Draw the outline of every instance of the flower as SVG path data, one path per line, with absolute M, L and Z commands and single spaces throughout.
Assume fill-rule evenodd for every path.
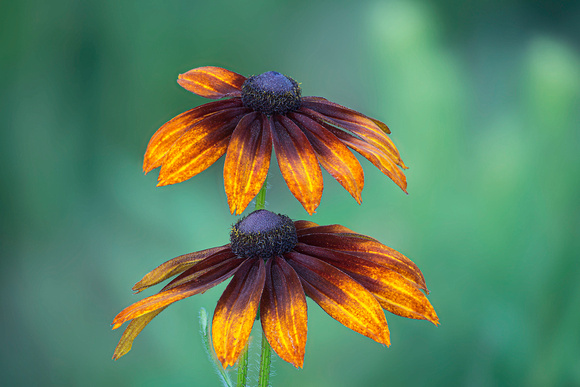
M 414 263 L 401 254 L 370 237 L 358 234 L 340 225 L 321 226 L 309 221 L 291 221 L 289 217 L 258 209 L 232 226 L 229 244 L 219 247 L 180 256 L 164 263 L 149 273 L 132 288 L 138 292 L 176 275 L 159 293 L 144 299 L 126 308 L 117 315 L 112 324 L 114 330 L 127 321 L 132 320 L 123 334 L 112 358 L 117 359 L 130 351 L 134 339 L 151 320 L 173 302 L 201 293 L 233 276 L 217 304 L 212 322 L 212 339 L 217 356 L 224 368 L 234 364 L 247 343 L 258 309 L 262 328 L 270 345 L 281 358 L 297 367 L 303 366 L 307 329 L 307 307 L 305 295 L 310 297 L 332 317 L 347 327 L 385 345 L 390 345 L 390 335 L 383 309 L 403 317 L 427 320 L 438 325 L 438 316 L 422 291 L 427 291 L 423 275 Z
M 291 78 L 272 71 L 248 78 L 234 72 L 216 67 L 200 67 L 179 75 L 178 83 L 187 90 L 203 97 L 214 99 L 229 98 L 224 100 L 208 103 L 185 112 L 164 124 L 151 138 L 144 157 L 143 169 L 145 173 L 161 166 L 158 179 L 158 187 L 182 182 L 205 170 L 227 152 L 224 168 L 224 184 L 231 213 L 242 213 L 260 189 L 266 178 L 273 146 L 282 175 L 292 193 L 311 215 L 320 203 L 323 189 L 321 165 L 360 203 L 364 180 L 363 171 L 357 159 L 348 148 L 354 149 L 378 168 L 406 192 L 406 178 L 400 168 L 406 168 L 395 146 L 386 134 L 391 132 L 384 123 L 320 97 L 301 97 L 301 87 Z

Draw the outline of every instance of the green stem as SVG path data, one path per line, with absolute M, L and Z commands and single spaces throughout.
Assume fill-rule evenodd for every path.
M 270 368 L 271 362 L 271 348 L 267 340 L 263 330 L 262 331 L 262 346 L 260 367 L 259 374 L 259 387 L 268 387 L 269 385 Z
M 245 387 L 247 382 L 248 368 L 248 356 L 249 344 L 247 344 L 239 358 L 238 363 L 237 383 L 237 387 Z M 267 181 L 267 177 L 256 197 L 255 210 L 265 209 L 266 190 Z M 260 380 L 262 380 L 262 364 L 260 370 Z M 268 374 L 269 372 L 269 354 L 268 356 Z M 257 318 L 258 320 L 259 312 Z M 262 354 L 264 350 L 262 349 Z M 266 382 L 267 384 L 267 377 Z
M 265 209 L 266 190 L 267 182 L 267 178 L 266 178 L 259 192 L 256 197 L 256 201 L 255 210 Z
M 238 361 L 237 383 L 236 386 L 239 387 L 246 387 L 247 382 L 248 366 L 248 352 L 249 342 L 244 349 Z

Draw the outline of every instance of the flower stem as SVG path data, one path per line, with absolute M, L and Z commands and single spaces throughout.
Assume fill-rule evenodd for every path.
M 271 362 L 271 348 L 267 340 L 263 330 L 262 331 L 262 346 L 260 367 L 259 374 L 259 387 L 268 387 L 269 385 L 270 370 Z
M 239 387 L 246 387 L 247 382 L 248 366 L 248 351 L 249 343 L 248 343 L 242 353 L 238 361 L 237 383 L 236 386 Z
M 267 178 L 266 178 L 259 192 L 256 197 L 256 198 L 255 210 L 265 209 L 266 190 L 267 182 Z

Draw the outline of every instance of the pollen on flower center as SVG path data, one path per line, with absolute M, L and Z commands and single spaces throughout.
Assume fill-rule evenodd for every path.
M 301 89 L 297 82 L 291 78 L 277 72 L 271 71 L 248 78 L 242 85 L 242 101 L 245 106 L 267 115 L 278 114 L 284 114 L 299 109 L 301 105 Z
M 266 210 L 258 210 L 239 220 L 232 228 L 230 235 L 231 249 L 238 257 L 245 258 L 258 258 L 267 259 L 287 253 L 294 248 L 297 242 L 297 235 L 295 226 L 291 219 L 284 215 L 276 214 Z

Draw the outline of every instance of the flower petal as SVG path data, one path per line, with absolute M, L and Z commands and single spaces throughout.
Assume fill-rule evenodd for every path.
M 365 117 L 357 116 L 341 110 L 346 108 L 336 104 L 336 106 L 314 102 L 304 102 L 298 112 L 305 114 L 318 121 L 328 123 L 335 126 L 349 131 L 359 136 L 369 143 L 381 150 L 391 157 L 395 163 L 404 167 L 398 151 L 387 135 L 372 120 Z
M 260 315 L 262 327 L 265 335 L 272 348 L 282 359 L 301 369 L 303 365 L 307 333 L 307 305 L 305 295 L 299 277 L 291 266 L 283 258 L 275 257 L 267 261 L 266 268 L 266 280 L 260 306 Z
M 419 289 L 416 284 L 390 269 L 365 258 L 341 252 L 299 243 L 294 250 L 303 254 L 316 257 L 343 271 L 371 292 L 377 299 L 383 308 L 394 314 L 408 318 L 428 320 L 437 325 L 438 321 L 437 315 L 426 297 Z
M 291 266 L 295 269 L 301 280 L 306 294 L 322 307 L 329 315 L 347 327 L 380 343 L 390 346 L 389 331 L 385 317 L 380 305 L 373 295 L 361 285 L 346 274 L 334 267 L 318 259 L 295 252 L 290 252 L 284 255 Z
M 334 108 L 333 113 L 344 120 L 352 119 L 352 117 L 359 118 L 363 123 L 368 124 L 368 120 L 372 121 L 387 134 L 390 134 L 391 132 L 387 125 L 382 122 L 371 117 L 369 117 L 359 112 L 330 101 L 322 97 L 307 96 L 302 98 L 302 102 L 307 104 L 311 103 L 314 105 L 318 104 L 327 105 L 330 109 Z
M 158 186 L 162 186 L 181 182 L 188 179 L 205 170 L 225 153 L 231 135 L 235 127 L 242 116 L 250 111 L 246 108 L 232 108 L 214 114 L 198 122 L 175 142 L 163 160 L 163 165 L 159 174 L 159 181 Z
M 309 228 L 318 226 L 319 225 L 315 223 L 310 221 L 302 220 L 297 220 L 299 221 L 295 221 L 294 224 L 296 228 L 297 231 Z
M 328 249 L 346 252 L 350 254 L 361 256 L 398 273 L 412 282 L 422 289 L 427 290 L 424 278 L 421 272 L 415 264 L 409 259 L 400 253 L 369 237 L 358 234 L 340 233 L 342 234 L 309 234 L 300 237 L 300 242 L 308 245 L 322 247 Z
M 238 97 L 241 96 L 241 89 L 246 77 L 231 71 L 222 68 L 209 66 L 192 69 L 184 74 L 180 74 L 177 82 L 184 88 L 189 91 L 206 98 L 217 99 L 234 96 Z
M 226 246 L 216 247 L 179 256 L 164 263 L 145 275 L 140 281 L 133 286 L 133 290 L 138 293 L 147 288 L 161 282 L 190 268 L 190 267 L 214 254 L 220 252 L 229 247 L 229 245 L 224 245 Z
M 306 136 L 295 123 L 285 116 L 280 115 L 276 115 L 274 126 L 269 119 L 271 129 L 274 147 L 280 169 L 283 176 L 291 192 L 300 202 L 308 213 L 312 215 L 319 204 L 321 199 L 323 188 L 322 174 L 318 162 L 316 155 Z
M 303 235 L 311 234 L 326 233 L 353 233 L 355 232 L 341 225 L 336 224 L 334 225 L 328 225 L 320 226 L 316 225 L 308 228 L 304 228 L 299 230 L 297 228 L 297 234 L 299 238 Z
M 242 259 L 229 259 L 226 265 L 222 263 L 204 273 L 194 281 L 182 284 L 173 288 L 170 282 L 161 292 L 137 302 L 121 311 L 114 319 L 112 325 L 115 330 L 125 322 L 164 307 L 172 303 L 182 299 L 205 291 L 222 282 L 233 274 L 242 262 Z
M 392 159 L 382 151 L 374 146 L 356 137 L 330 125 L 323 124 L 326 128 L 334 134 L 345 144 L 356 151 L 372 163 L 382 172 L 390 178 L 406 193 L 407 182 L 404 173 L 400 170 Z
M 247 343 L 257 312 L 266 277 L 263 259 L 247 259 L 239 268 L 233 278 L 224 291 L 218 302 L 214 314 L 212 326 L 212 339 L 216 354 L 224 368 L 234 364 Z
M 132 349 L 132 344 L 135 339 L 145 327 L 149 322 L 167 307 L 164 307 L 148 313 L 147 313 L 136 318 L 131 321 L 123 333 L 115 349 L 113 356 L 113 360 L 117 360 L 121 357 L 128 353 Z
M 226 156 L 224 167 L 224 185 L 231 213 L 241 214 L 247 206 L 260 190 L 267 176 L 272 150 L 272 140 L 269 128 L 264 128 L 265 117 L 256 112 L 248 114 L 241 119 L 231 137 Z
M 364 174 L 361 166 L 357 159 L 347 147 L 333 134 L 317 122 L 303 114 L 291 113 L 287 115 L 302 129 L 316 153 L 320 164 L 361 204 L 361 194 L 364 184 Z
M 206 117 L 219 111 L 230 108 L 243 106 L 240 97 L 221 101 L 211 102 L 185 112 L 173 118 L 156 131 L 150 140 L 144 157 L 143 170 L 146 174 L 161 165 L 164 157 L 177 139 L 178 139 L 196 123 Z

